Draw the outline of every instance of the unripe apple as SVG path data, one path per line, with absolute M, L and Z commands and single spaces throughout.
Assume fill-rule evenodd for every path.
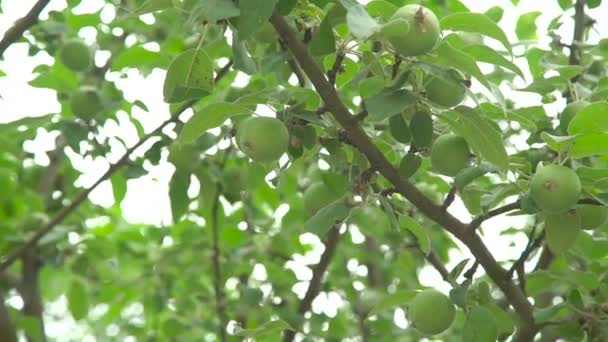
M 459 104 L 464 100 L 466 93 L 466 89 L 463 83 L 458 83 L 432 76 L 425 86 L 426 97 L 432 102 L 447 107 L 453 107 Z M 462 76 L 456 70 L 449 70 L 455 79 L 464 81 Z
M 100 96 L 98 90 L 92 87 L 83 86 L 76 91 L 70 98 L 70 107 L 73 113 L 79 117 L 86 119 L 90 119 L 95 117 L 99 113 L 103 110 L 103 104 Z
M 426 335 L 436 335 L 448 329 L 454 320 L 455 316 L 455 309 L 453 304 L 447 296 L 433 289 L 423 291 L 417 294 L 410 304 L 408 310 L 408 317 L 410 321 L 417 330 Z
M 455 176 L 457 173 L 468 165 L 470 157 L 470 152 L 466 140 L 459 136 L 452 134 L 444 134 L 446 135 L 439 136 L 432 145 L 430 158 L 432 167 L 438 173 L 448 176 Z
M 423 6 L 412 4 L 404 6 L 397 10 L 386 25 L 387 29 L 383 33 L 386 39 L 397 52 L 404 56 L 416 56 L 424 54 L 433 49 L 439 39 L 440 31 L 439 20 L 431 10 Z M 396 26 L 401 23 L 403 29 L 401 33 Z
M 532 179 L 530 186 L 532 198 L 541 210 L 551 213 L 558 213 L 563 212 L 575 206 L 581 193 L 581 185 L 580 180 L 576 173 L 570 168 L 560 165 L 551 164 L 542 167 L 538 167 L 536 172 Z
M 62 63 L 68 68 L 72 70 L 78 72 L 87 70 L 91 66 L 92 62 L 92 57 L 91 52 L 89 48 L 82 40 L 78 39 L 70 39 L 63 44 L 59 51 L 59 56 Z
M 253 160 L 259 162 L 269 162 L 278 160 L 287 150 L 289 141 L 289 134 L 287 129 L 283 122 L 275 118 L 265 117 L 251 117 L 242 121 L 238 127 L 237 131 L 236 140 L 238 146 L 243 153 Z

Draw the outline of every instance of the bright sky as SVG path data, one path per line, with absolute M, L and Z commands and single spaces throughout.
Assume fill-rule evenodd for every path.
M 27 47 L 23 44 L 15 44 L 6 51 L 0 67 L 7 75 L 0 78 L 0 123 L 7 122 L 27 116 L 37 116 L 58 112 L 60 108 L 53 90 L 30 87 L 27 83 L 33 78 L 32 69 L 40 63 L 51 63 L 52 59 L 48 55 L 40 54 L 34 57 L 27 57 Z M 156 224 L 169 224 L 171 220 L 168 192 L 168 183 L 174 168 L 168 163 L 155 167 L 148 166 L 150 174 L 139 179 L 129 181 L 127 195 L 122 205 L 124 215 L 127 221 Z M 169 116 L 168 107 L 162 100 L 162 86 L 164 71 L 157 70 L 145 78 L 132 69 L 128 78 L 118 78 L 116 72 L 109 75 L 123 91 L 127 100 L 141 100 L 152 110 L 149 114 L 135 107 L 133 113 L 141 122 L 147 132 L 152 130 Z M 504 16 L 500 23 L 512 42 L 516 41 L 514 29 L 517 18 L 524 13 L 535 11 L 542 12 L 537 21 L 543 47 L 548 47 L 548 39 L 542 33 L 552 19 L 562 12 L 556 0 L 521 0 L 517 8 L 508 0 L 461 0 L 474 11 L 482 12 L 493 6 L 498 5 L 504 8 Z M 513 246 L 508 246 L 500 232 L 511 226 L 522 227 L 525 222 L 524 218 L 507 218 L 503 216 L 484 223 L 485 230 L 484 240 L 494 253 L 497 260 L 505 260 L 518 255 L 527 241 L 523 233 L 516 237 Z M 78 186 L 89 186 L 108 168 L 108 162 L 103 159 L 83 159 L 71 152 L 74 166 L 84 173 L 78 182 Z M 0 36 L 18 18 L 24 15 L 36 1 L 32 0 L 4 0 L 1 5 L 4 13 L 0 15 Z M 105 126 L 106 131 L 119 136 L 131 146 L 138 140 L 134 129 L 125 119 L 127 113 L 119 113 L 120 123 L 111 122 Z M 101 10 L 103 21 L 111 21 L 115 12 L 101 0 L 84 0 L 74 11 L 78 13 L 89 13 Z M 29 150 L 37 152 L 36 159 L 43 164 L 49 162 L 43 152 L 45 146 L 52 146 L 53 136 L 46 132 L 35 141 L 24 146 Z M 103 206 L 111 206 L 113 201 L 110 183 L 106 182 L 91 194 L 91 201 Z M 435 270 L 428 266 L 421 271 L 422 284 L 436 286 L 445 291 L 450 289 L 441 279 Z M 599 20 L 590 37 L 590 43 L 598 42 L 599 37 L 608 37 L 608 23 L 604 20 Z M 518 105 L 525 106 L 540 104 L 540 96 L 527 93 L 517 93 Z M 570 43 L 573 25 L 571 18 L 565 18 L 560 32 L 564 42 Z M 453 214 L 466 221 L 470 219 L 461 202 L 457 202 L 449 209 Z M 465 247 L 459 252 L 454 250 L 448 269 L 469 255 Z M 600 13 L 608 13 L 608 2 L 604 1 L 600 8 L 595 9 L 589 14 L 597 19 L 604 17 Z M 49 10 L 65 8 L 65 0 L 54 0 L 41 15 L 45 17 Z M 86 27 L 79 34 L 89 42 L 94 40 L 95 30 Z M 550 114 L 554 115 L 563 107 L 564 101 L 545 107 Z M 115 161 L 125 151 L 114 142 L 115 149 L 110 161 Z M 328 307 L 322 303 L 332 298 L 320 296 L 314 304 L 318 307 Z M 96 59 L 97 65 L 102 65 L 108 56 L 98 52 Z M 523 59 L 517 59 L 516 63 L 527 73 L 527 66 Z M 315 250 L 310 256 L 314 261 L 322 251 L 322 247 Z M 514 92 L 507 87 L 503 87 L 506 97 L 513 96 Z M 318 239 L 309 236 L 303 238 L 318 242 Z M 56 334 L 64 329 L 57 327 Z M 370 1 L 360 0 L 364 4 Z M 397 320 L 403 323 L 402 317 Z

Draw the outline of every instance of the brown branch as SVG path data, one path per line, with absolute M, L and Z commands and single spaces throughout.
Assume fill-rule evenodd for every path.
M 580 57 L 579 44 L 583 43 L 584 38 L 585 20 L 585 8 L 586 0 L 577 0 L 574 6 L 575 10 L 574 20 L 575 22 L 573 33 L 573 38 L 570 46 L 569 65 L 576 65 L 580 64 Z M 573 81 L 577 81 L 574 78 Z
M 425 259 L 436 269 L 441 276 L 443 280 L 449 283 L 450 283 L 449 276 L 449 272 L 443 263 L 436 254 L 432 251 L 425 255 Z
M 219 185 L 216 188 L 216 192 L 211 210 L 212 221 L 211 225 L 212 233 L 212 259 L 214 278 L 214 286 L 216 311 L 219 321 L 218 334 L 221 342 L 227 342 L 227 336 L 226 327 L 228 322 L 225 308 L 222 271 L 220 259 L 221 259 L 221 252 L 219 238 L 219 224 L 220 198 L 223 186 Z M 226 160 L 230 152 L 230 146 L 224 153 L 220 167 L 220 172 L 225 168 Z
M 38 0 L 26 15 L 16 21 L 11 28 L 7 30 L 4 36 L 0 42 L 0 59 L 3 59 L 3 55 L 7 48 L 14 43 L 20 39 L 27 30 L 38 22 L 38 18 L 43 9 L 47 6 L 50 0 Z
M 337 245 L 341 236 L 339 230 L 339 226 L 335 225 L 330 229 L 324 242 L 325 248 L 318 264 L 313 269 L 313 275 L 308 288 L 303 299 L 299 302 L 297 313 L 300 315 L 304 315 L 311 307 L 313 300 L 316 298 L 320 291 L 323 278 L 335 253 Z M 296 332 L 292 330 L 285 330 L 282 341 L 285 342 L 291 342 L 294 340 Z
M 447 209 L 453 202 L 455 198 L 455 195 L 457 190 L 456 186 L 453 186 L 448 193 L 442 205 L 443 210 L 447 210 Z
M 25 316 L 28 316 L 38 321 L 38 335 L 32 336 L 27 336 L 27 341 L 46 341 L 46 336 L 44 331 L 43 310 L 43 302 L 41 298 L 39 276 L 42 264 L 38 256 L 35 246 L 34 246 L 25 251 L 21 258 L 22 262 L 22 280 L 18 290 L 23 301 L 23 306 L 22 311 Z
M 69 215 L 74 211 L 87 199 L 89 194 L 102 183 L 111 177 L 117 171 L 127 164 L 130 156 L 133 152 L 144 144 L 148 139 L 161 133 L 164 128 L 171 123 L 175 122 L 182 113 L 198 102 L 198 99 L 188 101 L 177 109 L 168 120 L 164 122 L 154 130 L 143 137 L 134 145 L 128 149 L 118 161 L 111 165 L 109 169 L 90 187 L 80 192 L 71 203 L 60 209 L 47 223 L 43 225 L 30 236 L 27 241 L 10 252 L 0 260 L 0 272 L 2 272 L 21 256 L 30 248 L 34 246 L 40 239 L 51 231 Z M 215 75 L 215 83 L 228 71 L 222 71 L 231 65 L 231 61 Z
M 4 298 L 1 291 L 0 294 L 0 341 L 5 342 L 18 342 L 17 335 L 14 323 L 4 302 Z
M 279 43 L 281 47 L 287 54 L 287 62 L 289 66 L 292 70 L 294 74 L 295 74 L 298 81 L 298 85 L 303 88 L 306 84 L 306 78 L 303 74 L 300 68 L 289 53 L 289 52 L 284 42 L 280 39 L 279 38 Z
M 328 111 L 332 113 L 337 122 L 347 131 L 350 140 L 367 158 L 374 167 L 387 179 L 393 184 L 398 191 L 425 215 L 442 226 L 465 244 L 484 268 L 488 274 L 503 292 L 521 319 L 520 326 L 521 336 L 520 341 L 532 340 L 536 333 L 532 311 L 532 307 L 522 292 L 508 276 L 507 271 L 500 266 L 478 235 L 469 232 L 468 226 L 443 210 L 440 205 L 435 204 L 407 180 L 401 180 L 398 171 L 386 158 L 373 143 L 340 99 L 335 89 L 325 78 L 323 73 L 304 45 L 300 42 L 283 17 L 275 13 L 270 20 L 274 27 L 293 54 L 323 100 Z
M 545 234 L 544 230 L 538 237 L 534 238 L 533 237 L 535 229 L 533 229 L 526 247 L 522 252 L 520 256 L 512 266 L 509 270 L 509 274 L 512 276 L 515 270 L 523 266 L 531 254 L 539 247 L 544 239 Z
M 469 224 L 469 229 L 472 231 L 476 230 L 484 221 L 496 216 L 506 213 L 510 211 L 515 210 L 520 208 L 520 204 L 519 199 L 518 201 L 511 203 L 495 209 L 489 211 L 485 214 L 479 216 L 472 220 Z
M 383 282 L 382 275 L 379 263 L 378 265 L 377 255 L 382 252 L 378 249 L 378 245 L 374 238 L 366 234 L 364 245 L 365 243 L 365 248 L 368 254 L 368 258 L 365 262 L 365 266 L 367 267 L 368 271 L 367 277 L 368 281 L 370 287 L 375 288 L 382 287 Z
M 337 75 L 342 69 L 342 64 L 344 60 L 345 56 L 345 55 L 344 51 L 340 49 L 336 54 L 334 63 L 331 69 L 328 71 L 327 76 L 328 80 L 330 84 L 335 85 Z

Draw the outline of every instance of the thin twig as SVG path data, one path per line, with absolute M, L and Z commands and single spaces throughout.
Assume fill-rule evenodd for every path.
M 520 208 L 520 204 L 519 200 L 514 202 L 495 209 L 489 211 L 485 214 L 479 216 L 472 220 L 469 224 L 469 230 L 472 231 L 476 230 L 484 221 L 496 216 L 506 213 L 510 211 L 515 210 Z
M 403 60 L 402 59 L 399 55 L 395 54 L 395 61 L 392 67 L 391 79 L 395 79 L 397 77 L 399 70 L 401 64 Z
M 536 225 L 532 229 L 529 240 L 528 244 L 522 252 L 520 256 L 511 267 L 509 270 L 509 274 L 512 276 L 516 269 L 523 266 L 531 254 L 541 245 L 545 235 L 544 229 L 537 238 L 533 238 Z
M 474 264 L 462 275 L 467 279 L 472 279 L 475 274 L 477 270 L 479 265 L 479 261 L 477 260 L 475 260 Z
M 449 207 L 453 202 L 455 198 L 455 195 L 457 190 L 456 186 L 453 186 L 448 193 L 442 205 L 443 210 L 447 210 Z
M 332 67 L 328 72 L 327 74 L 328 80 L 330 84 L 335 85 L 337 75 L 342 69 L 342 64 L 344 60 L 345 56 L 345 52 L 341 49 L 340 48 L 336 54 L 334 63 Z
M 293 59 L 288 50 L 284 42 L 280 39 L 279 40 L 279 44 L 283 50 L 287 55 L 287 62 L 290 67 L 295 75 L 298 81 L 298 85 L 303 88 L 306 84 L 306 77 L 305 77 L 296 61 Z
M 195 99 L 187 102 L 177 109 L 171 117 L 151 132 L 142 137 L 137 143 L 127 150 L 119 160 L 110 166 L 110 168 L 90 187 L 81 191 L 73 200 L 72 202 L 57 212 L 47 223 L 43 225 L 30 236 L 26 242 L 14 249 L 7 255 L 0 260 L 0 272 L 2 272 L 21 256 L 30 248 L 34 246 L 40 239 L 51 231 L 86 200 L 89 194 L 121 168 L 128 163 L 131 154 L 145 143 L 148 139 L 161 133 L 163 129 L 171 123 L 177 121 L 180 115 L 196 103 L 199 99 Z M 217 74 L 215 78 L 216 83 L 226 73 L 226 69 L 231 63 L 230 61 L 227 66 L 223 67 Z
M 221 185 L 217 185 L 216 193 L 211 210 L 212 220 L 211 224 L 212 234 L 212 260 L 214 276 L 215 308 L 219 320 L 218 333 L 220 341 L 223 342 L 227 341 L 227 335 L 226 330 L 227 320 L 224 303 L 223 282 L 222 270 L 220 261 L 221 255 L 221 251 L 219 245 L 219 222 L 218 224 L 220 205 Z M 228 151 L 226 151 L 220 168 L 223 169 L 225 165 L 225 161 L 228 155 Z
M 0 59 L 2 59 L 4 53 L 8 47 L 20 39 L 26 31 L 38 22 L 39 16 L 42 11 L 48 4 L 51 0 L 38 0 L 34 5 L 27 14 L 23 17 L 17 20 L 10 29 L 8 29 L 0 42 Z
M 297 313 L 300 315 L 304 315 L 311 307 L 313 301 L 317 296 L 321 289 L 322 280 L 336 251 L 337 244 L 341 236 L 339 226 L 335 225 L 330 229 L 324 242 L 325 248 L 318 264 L 313 269 L 313 275 L 308 288 L 303 299 L 299 302 Z M 285 330 L 282 341 L 285 342 L 292 342 L 295 338 L 296 332 L 292 330 Z

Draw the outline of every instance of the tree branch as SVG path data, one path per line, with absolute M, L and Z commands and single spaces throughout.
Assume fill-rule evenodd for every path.
M 448 193 L 442 205 L 443 210 L 447 210 L 447 209 L 453 202 L 455 198 L 455 195 L 457 190 L 456 186 L 453 186 Z
M 586 0 L 577 0 L 574 6 L 575 10 L 574 20 L 575 22 L 572 42 L 570 46 L 569 65 L 578 65 L 580 62 L 580 57 L 579 44 L 583 43 L 584 38 L 585 18 L 585 8 Z
M 35 246 L 34 246 L 25 251 L 21 258 L 22 262 L 22 280 L 18 290 L 23 301 L 23 306 L 22 311 L 25 316 L 28 316 L 38 321 L 38 331 L 39 335 L 31 336 L 27 336 L 27 341 L 46 341 L 46 336 L 44 331 L 43 310 L 43 303 L 40 292 L 39 276 L 41 265 Z
M 328 82 L 323 73 L 304 45 L 300 42 L 283 17 L 275 13 L 270 20 L 275 28 L 295 57 L 323 100 L 328 111 L 332 113 L 337 122 L 347 131 L 349 139 L 367 158 L 373 167 L 392 183 L 398 191 L 425 215 L 439 224 L 463 242 L 467 246 L 489 275 L 503 292 L 518 314 L 521 320 L 520 329 L 531 340 L 535 334 L 534 319 L 532 315 L 532 307 L 522 292 L 508 276 L 507 272 L 496 261 L 478 235 L 470 233 L 467 225 L 461 222 L 434 203 L 407 180 L 401 180 L 398 171 L 386 158 L 372 142 L 340 99 L 334 87 Z
M 472 220 L 469 225 L 469 229 L 474 232 L 484 221 L 496 216 L 506 213 L 510 211 L 515 210 L 520 208 L 520 201 L 515 201 L 517 202 L 511 203 L 506 205 L 489 211 L 485 214 L 479 216 Z
M 16 342 L 18 341 L 14 323 L 12 320 L 8 310 L 4 302 L 4 297 L 0 291 L 0 341 L 7 342 Z
M 43 225 L 30 236 L 26 242 L 14 249 L 7 255 L 0 260 L 0 273 L 6 269 L 29 249 L 34 246 L 44 236 L 54 229 L 54 227 L 60 223 L 70 214 L 74 211 L 87 199 L 89 194 L 102 183 L 111 177 L 118 170 L 128 163 L 130 155 L 137 149 L 143 145 L 148 139 L 161 133 L 164 128 L 171 123 L 177 120 L 180 115 L 196 103 L 198 99 L 188 101 L 176 110 L 169 119 L 164 122 L 151 132 L 142 137 L 137 143 L 128 149 L 118 161 L 111 165 L 109 169 L 90 187 L 80 192 L 71 203 L 59 210 L 47 223 Z M 215 75 L 215 82 L 219 81 L 232 65 L 232 61 L 230 61 Z
M 281 47 L 287 54 L 287 62 L 290 67 L 295 75 L 298 81 L 298 85 L 303 88 L 306 84 L 306 79 L 305 75 L 303 75 L 301 70 L 297 63 L 294 60 L 290 54 L 284 42 L 280 39 L 279 38 L 279 43 Z
M 308 288 L 304 297 L 300 302 L 297 309 L 298 314 L 303 315 L 310 309 L 313 301 L 317 296 L 321 289 L 321 283 L 324 276 L 335 253 L 337 245 L 341 236 L 339 230 L 339 226 L 335 224 L 328 233 L 324 243 L 325 249 L 318 264 L 313 268 L 313 275 Z M 291 342 L 294 340 L 296 332 L 292 330 L 285 330 L 282 341 L 285 342 Z
M 343 50 L 339 49 L 337 53 L 336 54 L 334 63 L 332 67 L 328 72 L 327 74 L 328 80 L 330 84 L 335 85 L 337 75 L 342 68 L 342 64 L 345 57 L 345 54 Z
M 7 48 L 21 38 L 24 33 L 31 27 L 37 23 L 39 15 L 42 11 L 48 4 L 51 0 L 38 0 L 26 15 L 16 21 L 11 28 L 7 30 L 4 36 L 0 42 L 0 59 L 3 59 L 3 55 Z
M 224 294 L 223 289 L 223 280 L 221 264 L 220 260 L 221 256 L 221 252 L 219 244 L 219 223 L 220 197 L 222 188 L 219 184 L 216 189 L 216 195 L 215 195 L 211 210 L 212 221 L 211 225 L 212 233 L 212 258 L 214 277 L 215 307 L 219 321 L 218 334 L 221 342 L 227 342 L 227 337 L 226 329 L 227 323 L 227 318 L 225 310 Z M 225 150 L 220 168 L 220 172 L 224 169 L 229 150 Z

